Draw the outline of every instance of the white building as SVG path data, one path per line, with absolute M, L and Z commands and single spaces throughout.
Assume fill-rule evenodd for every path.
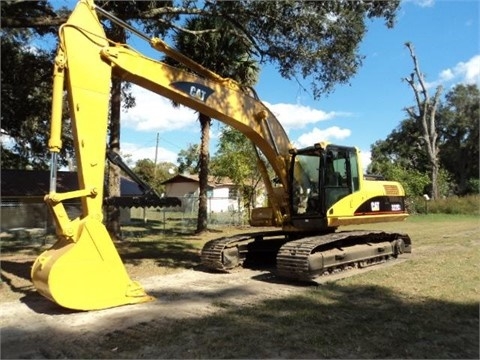
M 239 211 L 240 202 L 238 187 L 228 178 L 218 178 L 210 176 L 208 180 L 207 194 L 208 202 L 208 212 L 216 212 Z M 193 211 L 198 208 L 199 186 L 199 179 L 198 175 L 183 175 L 179 174 L 161 183 L 166 186 L 165 196 L 170 197 L 179 197 L 182 201 L 182 205 L 186 211 L 191 210 Z

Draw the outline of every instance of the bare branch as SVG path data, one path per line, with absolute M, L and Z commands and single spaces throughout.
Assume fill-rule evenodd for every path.
M 410 78 L 404 78 L 404 79 L 409 85 L 412 89 L 413 90 L 417 105 L 419 108 L 420 110 L 422 103 L 422 99 L 421 101 L 420 95 L 415 83 L 415 75 L 416 74 L 412 73 L 410 74 Z
M 212 14 L 202 9 L 193 8 L 173 7 L 161 7 L 159 8 L 152 9 L 139 13 L 139 17 L 143 19 L 152 19 L 159 20 L 158 17 L 165 15 L 201 15 L 208 16 Z
M 414 107 L 408 107 L 410 108 L 405 108 L 405 110 L 408 114 L 411 117 L 415 119 L 419 117 L 418 116 L 415 112 L 414 109 Z
M 412 43 L 408 42 L 406 43 L 405 44 L 407 48 L 408 48 L 412 59 L 414 63 L 414 70 L 419 82 L 423 96 L 424 96 L 425 101 L 429 101 L 429 96 L 427 90 L 424 79 L 424 76 L 420 70 L 418 60 L 414 51 L 414 48 Z

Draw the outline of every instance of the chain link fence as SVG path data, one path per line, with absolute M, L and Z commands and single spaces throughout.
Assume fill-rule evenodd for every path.
M 198 208 L 199 198 L 191 196 L 182 200 L 182 206 L 174 208 L 134 208 L 130 209 L 130 223 L 136 223 L 140 222 L 161 224 L 165 230 L 171 230 L 176 229 L 182 232 L 188 232 L 193 231 L 197 228 Z M 247 212 L 235 202 L 234 204 L 230 198 L 210 197 L 207 202 L 207 223 L 209 228 L 219 228 L 229 226 L 243 226 L 248 224 L 248 219 Z M 224 206 L 218 206 L 222 202 Z
M 52 217 L 45 203 L 31 202 L 4 201 L 1 203 L 0 224 L 1 229 L 0 236 L 0 241 L 13 240 L 41 242 L 55 235 L 55 228 Z M 198 209 L 198 197 L 191 196 L 182 198 L 182 206 L 173 208 L 121 208 L 121 217 L 120 222 L 122 227 L 134 226 L 139 227 L 143 226 L 148 227 L 154 226 L 156 230 L 175 231 L 186 233 L 195 231 L 197 227 Z M 247 211 L 238 204 L 237 200 L 226 198 L 210 197 L 208 201 L 207 226 L 212 229 L 233 226 L 241 226 L 248 225 L 248 218 Z M 80 203 L 64 203 L 68 216 L 73 219 L 81 215 Z

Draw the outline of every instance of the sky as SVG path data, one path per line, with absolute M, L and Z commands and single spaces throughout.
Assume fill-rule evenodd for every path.
M 309 91 L 309 81 L 303 81 L 300 86 L 296 80 L 286 80 L 280 77 L 273 65 L 262 67 L 259 83 L 255 87 L 260 98 L 277 117 L 295 146 L 304 147 L 323 140 L 342 145 L 356 146 L 361 150 L 364 168 L 369 164 L 371 145 L 378 140 L 384 140 L 406 117 L 404 108 L 415 104 L 413 91 L 403 79 L 413 71 L 413 63 L 408 50 L 404 45 L 407 41 L 413 44 L 422 71 L 432 96 L 437 86 L 441 84 L 444 88 L 444 94 L 458 83 L 480 84 L 480 29 L 479 24 L 480 2 L 476 0 L 408 0 L 403 0 L 398 14 L 395 27 L 389 30 L 381 20 L 368 21 L 368 31 L 360 47 L 360 53 L 364 56 L 363 65 L 347 85 L 337 86 L 332 94 L 315 101 Z M 200 141 L 200 126 L 195 113 L 187 108 L 172 109 L 168 100 L 135 86 L 133 92 L 136 97 L 136 107 L 122 114 L 121 153 L 130 155 L 133 161 L 145 158 L 153 160 L 176 162 L 179 151 Z M 215 120 L 212 127 L 210 153 L 214 154 L 220 129 L 219 122 Z
M 356 146 L 361 150 L 364 170 L 370 161 L 370 147 L 378 140 L 384 140 L 406 117 L 404 108 L 415 105 L 414 94 L 406 82 L 401 80 L 413 72 L 413 63 L 405 43 L 411 41 L 432 97 L 437 86 L 442 85 L 445 93 L 459 83 L 480 85 L 480 28 L 479 24 L 480 0 L 402 0 L 394 29 L 387 29 L 382 19 L 367 21 L 368 31 L 361 44 L 359 51 L 364 57 L 363 64 L 348 85 L 338 85 L 330 95 L 314 100 L 311 94 L 308 81 L 286 80 L 280 77 L 274 65 L 264 66 L 261 70 L 259 81 L 255 88 L 260 98 L 276 116 L 286 130 L 290 140 L 297 147 L 309 146 L 321 141 L 327 141 L 340 145 Z M 136 99 L 136 107 L 122 113 L 121 144 L 121 153 L 134 162 L 145 158 L 175 164 L 180 151 L 200 142 L 200 126 L 195 111 L 184 107 L 172 109 L 170 100 L 133 85 L 133 93 Z M 160 54 L 152 50 L 148 44 L 131 35 L 132 45 L 146 56 L 158 59 Z M 214 154 L 217 148 L 220 123 L 214 120 L 211 131 L 210 154 Z M 73 0 L 57 0 L 60 5 L 72 6 Z

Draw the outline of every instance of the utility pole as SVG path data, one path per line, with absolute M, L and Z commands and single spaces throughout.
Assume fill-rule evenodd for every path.
M 158 152 L 159 138 L 159 132 L 157 132 L 156 143 L 155 153 L 154 166 L 154 172 L 153 176 L 154 176 L 153 180 L 153 184 L 155 187 L 156 183 L 157 163 Z M 147 219 L 146 208 L 145 206 L 143 209 L 143 217 L 144 223 L 147 223 Z
M 158 151 L 159 139 L 159 132 L 157 132 L 156 145 L 155 153 L 154 168 L 154 180 L 156 180 L 157 164 Z

